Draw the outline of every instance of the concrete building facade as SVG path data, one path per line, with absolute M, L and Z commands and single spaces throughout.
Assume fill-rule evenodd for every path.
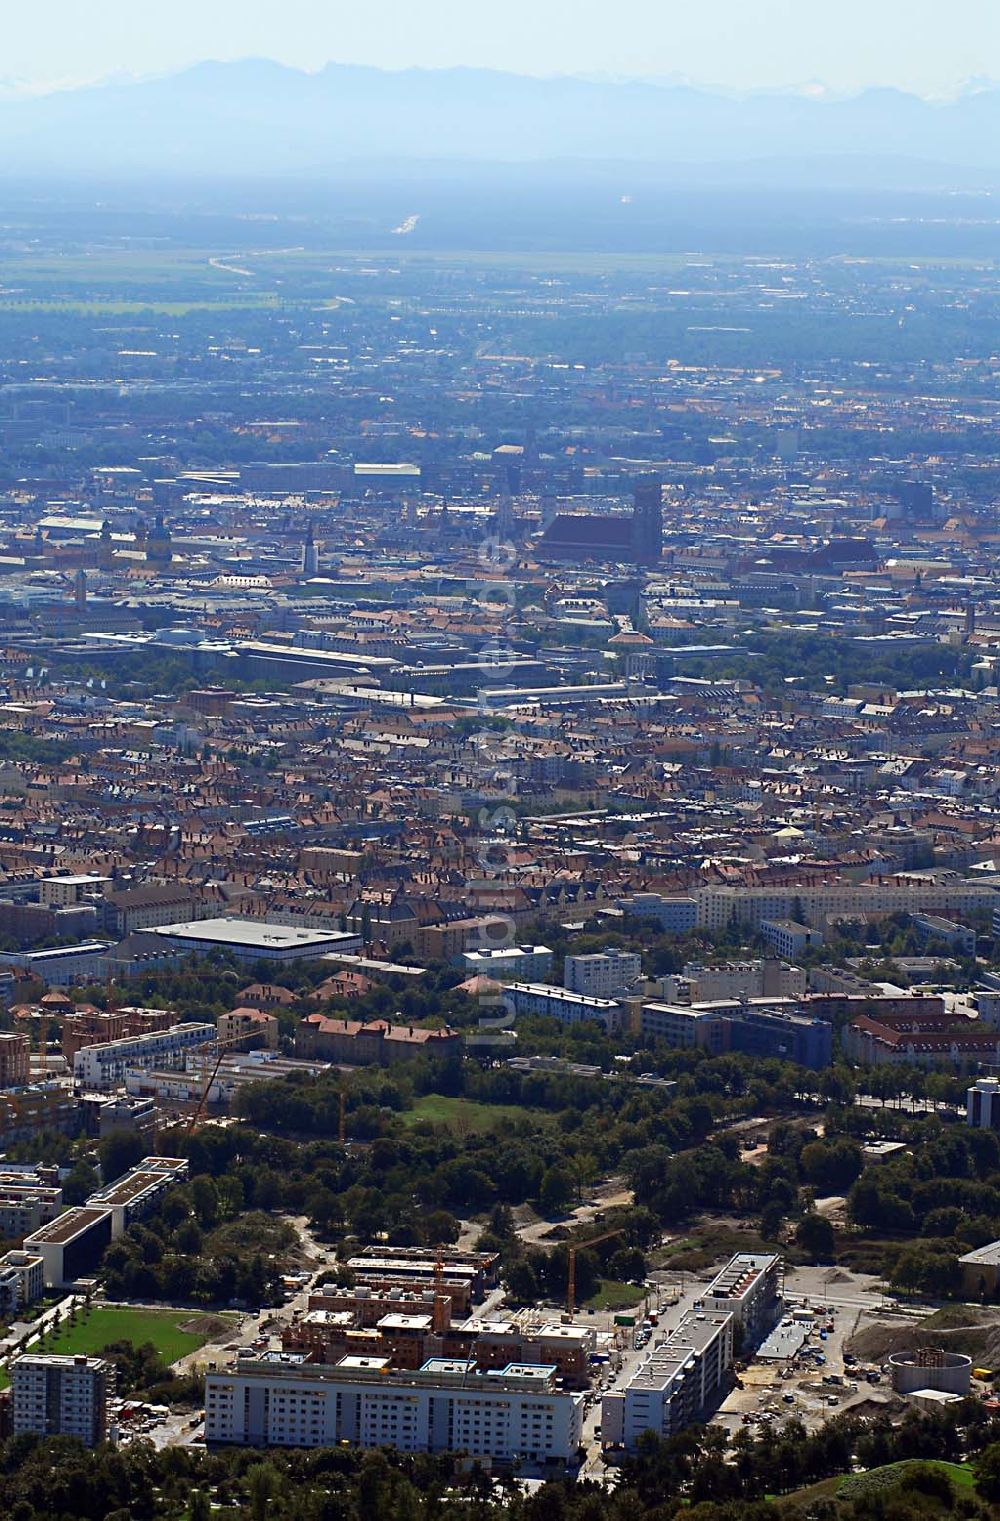
M 61 1435 L 75 1437 L 91 1448 L 106 1440 L 108 1399 L 114 1388 L 114 1366 L 103 1358 L 29 1354 L 15 1359 L 11 1366 L 13 1435 L 32 1434 L 45 1437 Z
M 480 1373 L 471 1363 L 432 1358 L 418 1370 L 390 1370 L 387 1358 L 347 1357 L 334 1367 L 307 1363 L 299 1354 L 280 1353 L 256 1359 L 239 1358 L 235 1369 L 207 1374 L 205 1442 L 253 1446 L 324 1447 L 345 1443 L 359 1448 L 386 1447 L 402 1452 L 458 1452 L 477 1459 L 510 1462 L 516 1457 L 526 1463 L 568 1462 L 579 1448 L 582 1433 L 583 1395 L 557 1389 L 555 1367 L 511 1365 L 498 1372 Z

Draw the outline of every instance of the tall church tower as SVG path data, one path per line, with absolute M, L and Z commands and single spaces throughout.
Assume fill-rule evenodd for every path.
M 494 516 L 494 527 L 499 540 L 508 541 L 513 533 L 513 508 L 510 471 L 506 464 L 501 464 L 498 476 L 498 506 Z
M 112 534 L 110 521 L 105 520 L 102 525 L 98 557 L 99 567 L 103 570 L 110 570 L 114 562 Z
M 661 557 L 663 529 L 662 520 L 662 483 L 658 476 L 650 474 L 638 477 L 634 487 L 634 501 L 631 533 L 633 558 L 638 565 L 657 565 Z
M 314 540 L 312 523 L 310 522 L 307 527 L 305 539 L 302 547 L 301 564 L 301 573 L 307 577 L 313 577 L 318 573 L 319 565 L 319 552 Z

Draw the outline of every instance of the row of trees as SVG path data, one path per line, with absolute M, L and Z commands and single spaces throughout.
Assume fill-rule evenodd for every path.
M 304 1452 L 202 1451 L 137 1442 L 122 1450 L 87 1450 L 71 1439 L 9 1439 L 0 1453 L 0 1513 L 21 1521 L 209 1521 L 212 1516 L 250 1517 L 252 1521 L 435 1521 L 445 1513 L 456 1521 L 723 1521 L 769 1521 L 819 1515 L 815 1500 L 784 1500 L 780 1508 L 766 1497 L 789 1493 L 829 1477 L 901 1464 L 872 1484 L 851 1478 L 842 1503 L 829 1499 L 821 1514 L 850 1521 L 904 1521 L 916 1515 L 989 1516 L 988 1506 L 1000 1497 L 1000 1427 L 978 1402 L 966 1401 L 944 1412 L 906 1418 L 895 1426 L 887 1415 L 868 1421 L 845 1415 L 810 1433 L 797 1421 L 753 1435 L 745 1429 L 730 1440 L 722 1430 L 692 1427 L 666 1442 L 649 1432 L 610 1490 L 595 1483 L 550 1482 L 527 1492 L 505 1477 L 496 1480 L 477 1465 L 456 1469 L 453 1458 L 333 1449 Z M 941 1462 L 969 1461 L 976 1488 L 957 1490 Z

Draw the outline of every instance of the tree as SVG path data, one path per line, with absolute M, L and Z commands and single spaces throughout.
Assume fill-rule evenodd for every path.
M 112 1181 L 131 1169 L 145 1156 L 147 1149 L 146 1144 L 140 1136 L 128 1131 L 116 1131 L 101 1141 L 98 1146 L 101 1163 L 102 1175 L 106 1182 Z
M 94 1168 L 81 1158 L 75 1164 L 62 1183 L 64 1203 L 68 1205 L 81 1205 L 100 1185 L 100 1181 Z
M 556 1215 L 561 1214 L 576 1195 L 576 1178 L 567 1166 L 557 1165 L 549 1168 L 542 1177 L 539 1193 L 539 1200 L 543 1213 L 547 1215 Z
M 246 1473 L 249 1503 L 249 1513 L 252 1521 L 266 1521 L 271 1501 L 277 1486 L 277 1473 L 272 1464 L 266 1462 L 252 1465 Z
M 770 1199 L 764 1206 L 760 1216 L 759 1232 L 763 1240 L 770 1242 L 776 1242 L 779 1238 L 781 1228 L 786 1212 L 784 1205 L 780 1200 Z
M 192 1203 L 196 1217 L 202 1226 L 211 1227 L 219 1222 L 219 1196 L 215 1182 L 211 1177 L 199 1176 L 192 1181 Z
M 796 1243 L 815 1261 L 828 1261 L 833 1258 L 835 1251 L 835 1236 L 832 1224 L 826 1217 L 814 1212 L 809 1212 L 803 1216 L 796 1229 L 795 1235 Z
M 991 1444 L 985 1448 L 976 1461 L 975 1468 L 976 1477 L 975 1482 L 976 1491 L 980 1498 L 991 1504 L 1000 1503 L 1000 1442 Z
M 529 1258 L 523 1257 L 514 1261 L 506 1270 L 505 1279 L 508 1293 L 513 1301 L 520 1304 L 536 1304 L 541 1297 L 541 1289 L 537 1275 Z

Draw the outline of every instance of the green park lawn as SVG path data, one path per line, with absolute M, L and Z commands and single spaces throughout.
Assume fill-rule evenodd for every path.
M 127 1341 L 136 1346 L 151 1342 L 161 1359 L 168 1364 L 200 1348 L 209 1338 L 209 1334 L 180 1328 L 199 1318 L 208 1324 L 206 1318 L 191 1310 L 159 1311 L 140 1309 L 94 1307 L 86 1316 L 78 1310 L 75 1325 L 63 1322 L 55 1336 L 46 1338 L 45 1348 L 47 1352 L 71 1355 L 92 1355 L 114 1342 Z
M 645 1290 L 636 1285 L 609 1279 L 603 1279 L 597 1291 L 584 1302 L 584 1307 L 588 1309 L 610 1311 L 631 1309 L 643 1302 Z
M 516 1106 L 471 1102 L 461 1098 L 430 1094 L 418 1098 L 411 1109 L 404 1111 L 399 1115 L 404 1124 L 411 1126 L 423 1122 L 447 1126 L 461 1133 L 483 1133 L 528 1120 L 536 1123 L 545 1116 L 543 1111 Z

